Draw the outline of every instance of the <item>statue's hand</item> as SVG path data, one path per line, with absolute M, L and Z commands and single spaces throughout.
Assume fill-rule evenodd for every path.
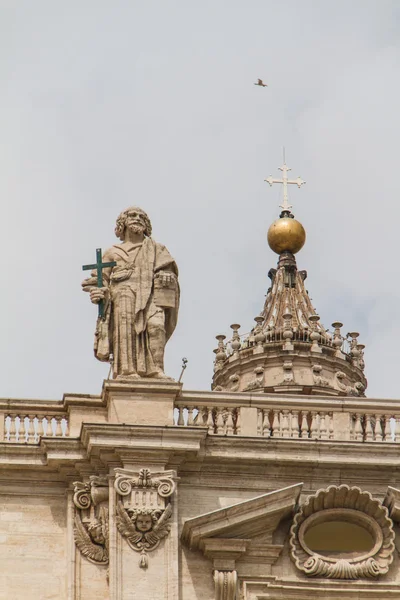
M 107 288 L 103 287 L 104 288 L 92 288 L 90 291 L 90 298 L 92 303 L 97 304 L 101 301 L 106 299 L 108 291 Z
M 87 292 L 91 292 L 90 291 L 92 288 L 97 286 L 97 277 L 93 276 L 91 277 L 86 279 L 81 283 L 83 291 Z

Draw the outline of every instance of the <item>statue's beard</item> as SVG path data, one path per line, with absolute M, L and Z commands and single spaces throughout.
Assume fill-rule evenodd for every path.
M 143 225 L 135 224 L 131 224 L 133 225 L 129 225 L 129 229 L 132 233 L 137 234 L 144 234 L 145 228 Z

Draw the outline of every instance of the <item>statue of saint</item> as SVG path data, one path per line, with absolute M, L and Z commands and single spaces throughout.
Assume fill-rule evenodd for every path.
M 103 268 L 103 288 L 96 287 L 96 271 L 82 283 L 83 290 L 90 292 L 90 299 L 94 304 L 104 301 L 104 317 L 98 319 L 96 328 L 94 350 L 96 358 L 101 361 L 112 361 L 114 379 L 147 377 L 168 378 L 164 373 L 164 353 L 165 345 L 175 329 L 179 305 L 178 269 L 174 260 L 164 246 L 156 242 L 150 237 L 152 229 L 150 219 L 144 211 L 136 207 L 130 207 L 121 213 L 116 221 L 115 234 L 122 242 L 111 247 L 104 255 L 104 262 L 116 262 L 115 266 Z

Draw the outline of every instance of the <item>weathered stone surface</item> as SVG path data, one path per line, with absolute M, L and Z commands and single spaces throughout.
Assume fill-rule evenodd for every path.
M 95 336 L 94 354 L 99 360 L 112 362 L 113 376 L 118 379 L 144 377 L 165 378 L 164 369 L 164 353 L 165 345 L 175 329 L 179 304 L 178 270 L 175 262 L 165 247 L 157 243 L 150 237 L 152 229 L 150 220 L 144 211 L 136 207 L 130 207 L 121 213 L 117 219 L 115 232 L 122 242 L 111 247 L 104 255 L 104 263 L 116 263 L 103 269 L 103 287 L 98 289 L 96 271 L 82 283 L 84 291 L 89 291 L 92 303 L 104 302 L 104 316 L 98 318 Z

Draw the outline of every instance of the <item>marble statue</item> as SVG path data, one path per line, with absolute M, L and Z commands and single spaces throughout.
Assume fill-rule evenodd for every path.
M 179 305 L 178 269 L 174 260 L 164 246 L 156 242 L 150 237 L 152 229 L 150 219 L 144 211 L 137 207 L 130 207 L 121 213 L 116 222 L 115 233 L 122 243 L 114 245 L 104 253 L 104 263 L 111 262 L 113 266 L 103 267 L 102 287 L 96 287 L 96 271 L 92 271 L 92 276 L 84 281 L 82 285 L 83 289 L 90 292 L 90 299 L 95 304 L 101 303 L 103 308 L 97 322 L 94 349 L 97 360 L 112 362 L 114 379 L 148 377 L 167 378 L 164 372 L 164 353 L 165 345 L 175 329 Z

